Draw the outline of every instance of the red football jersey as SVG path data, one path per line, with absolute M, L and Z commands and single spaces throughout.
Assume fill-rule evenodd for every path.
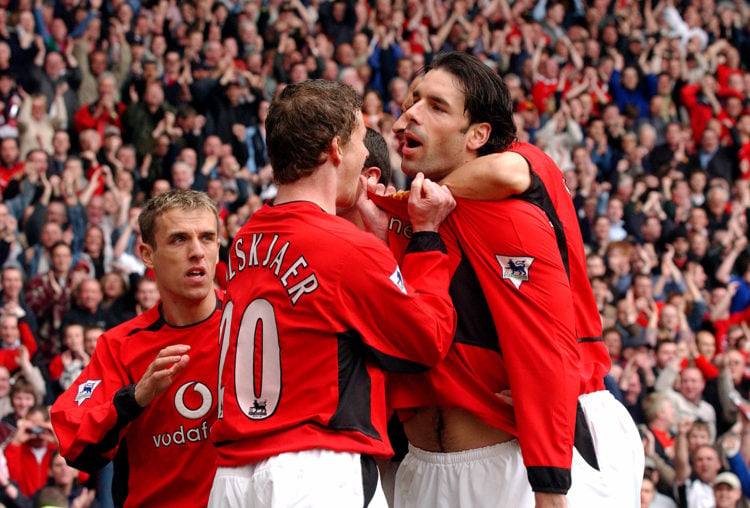
M 604 389 L 603 378 L 609 372 L 611 365 L 610 358 L 602 339 L 602 325 L 597 305 L 587 276 L 586 261 L 582 238 L 575 208 L 561 172 L 549 156 L 535 146 L 527 143 L 516 143 L 510 150 L 523 156 L 529 163 L 532 174 L 537 176 L 541 182 L 534 180 L 531 188 L 519 197 L 541 207 L 554 223 L 562 225 L 563 236 L 558 235 L 558 242 L 568 271 L 573 297 L 576 330 L 581 358 L 580 366 L 581 374 L 581 393 L 589 393 Z M 560 222 L 554 220 L 555 215 Z
M 521 200 L 513 199 L 497 202 L 482 202 L 458 199 L 458 206 L 440 230 L 450 254 L 453 271 L 451 295 L 458 314 L 457 331 L 453 346 L 444 360 L 424 374 L 413 375 L 389 374 L 389 402 L 397 409 L 425 406 L 458 407 L 468 410 L 487 423 L 517 436 L 533 487 L 565 489 L 569 486 L 579 381 L 578 368 L 579 359 L 571 292 L 558 247 L 554 229 L 541 209 Z M 511 388 L 514 407 L 503 404 L 495 394 Z
M 219 417 L 211 433 L 218 450 L 220 466 L 237 467 L 286 452 L 318 448 L 382 456 L 393 453 L 387 438 L 383 369 L 416 372 L 438 362 L 448 350 L 455 330 L 455 314 L 448 295 L 449 267 L 444 245 L 437 233 L 415 234 L 400 268 L 385 243 L 343 219 L 326 213 L 310 201 L 262 207 L 241 229 L 230 250 L 226 304 L 221 324 L 220 397 Z
M 62 455 L 75 467 L 93 473 L 110 460 L 114 460 L 113 496 L 116 505 L 170 507 L 203 506 L 207 504 L 216 465 L 216 452 L 210 440 L 210 429 L 216 418 L 216 369 L 219 353 L 216 341 L 221 315 L 221 302 L 217 295 L 217 307 L 211 316 L 200 323 L 183 327 L 174 327 L 164 321 L 157 305 L 146 312 L 104 333 L 100 338 L 90 362 L 73 385 L 58 398 L 51 410 L 52 423 L 59 440 Z M 189 344 L 189 362 L 184 370 L 176 375 L 169 388 L 143 410 L 134 400 L 134 380 L 139 380 L 161 349 L 171 344 Z

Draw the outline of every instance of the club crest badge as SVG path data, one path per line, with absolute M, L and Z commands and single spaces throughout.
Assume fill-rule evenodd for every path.
M 398 266 L 397 266 L 395 271 L 389 277 L 392 282 L 400 289 L 402 293 L 406 294 L 407 292 L 405 286 L 403 277 Z
M 502 278 L 509 280 L 518 290 L 523 282 L 529 281 L 529 270 L 535 258 L 531 257 L 513 256 L 508 256 L 496 255 L 496 259 L 502 269 Z
M 88 380 L 78 385 L 77 395 L 74 400 L 79 406 L 86 400 L 91 398 L 95 389 L 103 381 L 100 379 L 98 380 Z

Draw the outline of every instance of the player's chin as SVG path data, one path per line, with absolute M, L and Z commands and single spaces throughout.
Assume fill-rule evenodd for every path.
M 199 302 L 208 297 L 213 290 L 213 279 L 206 278 L 199 283 L 194 281 L 191 284 L 183 286 L 181 293 L 184 298 L 195 302 Z
M 417 162 L 412 160 L 402 159 L 401 168 L 402 172 L 409 177 L 414 178 L 420 171 L 420 166 Z

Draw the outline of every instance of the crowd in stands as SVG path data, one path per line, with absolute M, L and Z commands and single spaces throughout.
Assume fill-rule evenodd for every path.
M 311 78 L 338 80 L 356 87 L 364 96 L 363 115 L 368 126 L 380 131 L 389 144 L 395 186 L 405 187 L 392 127 L 414 74 L 442 50 L 471 51 L 504 77 L 515 105 L 518 140 L 539 145 L 560 167 L 576 206 L 588 256 L 589 275 L 600 309 L 613 365 L 607 383 L 641 427 L 647 462 L 642 506 L 730 506 L 750 500 L 750 326 L 750 253 L 747 234 L 750 199 L 750 5 L 740 0 L 362 0 L 4 0 L 0 2 L 0 226 L 0 435 L 4 458 L 0 462 L 0 501 L 6 505 L 110 506 L 111 500 L 91 480 L 71 469 L 57 453 L 46 407 L 72 383 L 91 357 L 99 333 L 148 309 L 158 300 L 158 289 L 139 258 L 138 213 L 145 200 L 171 188 L 204 190 L 219 206 L 224 250 L 249 216 L 276 193 L 265 147 L 265 119 L 271 99 L 284 85 Z

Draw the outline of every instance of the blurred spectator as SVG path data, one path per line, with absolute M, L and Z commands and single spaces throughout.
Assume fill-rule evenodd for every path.
M 678 366 L 674 362 L 663 369 L 656 381 L 654 387 L 657 392 L 665 393 L 676 407 L 676 422 L 680 422 L 684 417 L 691 422 L 698 420 L 708 423 L 710 427 L 710 434 L 712 442 L 716 437 L 716 413 L 714 409 L 709 403 L 702 399 L 705 382 L 702 372 L 697 367 L 689 366 L 678 373 Z M 678 391 L 672 388 L 679 374 Z
M 49 271 L 36 275 L 30 280 L 26 293 L 26 300 L 30 308 L 35 314 L 39 327 L 39 353 L 42 361 L 46 364 L 56 355 L 60 352 L 61 344 L 59 338 L 59 331 L 66 313 L 70 308 L 73 291 L 84 277 L 87 271 L 84 267 L 72 270 L 72 254 L 70 246 L 62 240 L 56 242 L 50 247 L 51 267 Z
M 11 374 L 8 368 L 0 365 L 0 420 L 13 411 L 11 403 L 10 393 L 11 387 Z
M 111 265 L 113 258 L 112 247 L 105 242 L 105 236 L 101 227 L 96 225 L 92 225 L 87 228 L 83 242 L 83 249 L 80 255 L 80 260 L 87 265 L 88 272 L 98 279 L 111 271 Z
M 86 129 L 94 129 L 103 140 L 105 129 L 110 125 L 122 130 L 121 117 L 126 107 L 122 102 L 116 100 L 116 79 L 113 74 L 105 71 L 100 74 L 97 79 L 97 96 L 89 102 L 83 102 L 83 106 L 76 112 L 73 118 L 74 127 L 79 134 Z
M 15 76 L 7 70 L 0 69 L 0 138 L 12 138 L 18 135 L 17 121 L 20 110 L 22 99 L 18 92 L 15 81 Z M 3 47 L 7 48 L 6 44 L 0 41 L 0 54 L 2 53 Z
M 78 63 L 82 76 L 81 84 L 78 90 L 78 97 L 81 104 L 90 104 L 101 98 L 101 77 L 109 67 L 109 55 L 101 49 L 95 49 L 91 52 L 92 42 L 86 38 L 75 40 L 73 54 Z M 112 94 L 112 103 L 119 103 L 119 92 L 115 85 L 123 82 L 129 69 L 132 58 L 129 45 L 125 38 L 124 29 L 121 23 L 115 18 L 109 18 L 111 25 L 111 32 L 118 43 L 112 47 L 119 49 L 114 55 L 114 63 L 111 67 L 112 89 L 107 92 Z
M 2 420 L 1 434 L 3 445 L 5 445 L 7 440 L 11 437 L 17 428 L 18 420 L 24 418 L 30 409 L 36 405 L 41 401 L 42 396 L 34 385 L 23 378 L 19 378 L 12 385 L 10 392 L 10 398 L 12 411 L 4 416 Z
M 25 92 L 21 93 L 23 100 L 18 117 L 18 125 L 21 157 L 25 157 L 28 152 L 33 149 L 40 149 L 47 153 L 51 153 L 53 136 L 56 129 L 64 128 L 67 124 L 67 112 L 63 100 L 63 95 L 68 85 L 64 84 L 58 87 L 53 103 L 49 104 L 47 98 L 42 94 L 29 95 Z
M 673 480 L 674 475 L 675 441 L 675 435 L 672 429 L 676 423 L 675 416 L 675 408 L 668 396 L 662 393 L 654 392 L 643 399 L 643 411 L 648 431 L 653 439 L 653 452 L 647 455 L 655 462 L 661 476 L 666 481 L 661 487 L 668 486 Z
M 17 422 L 18 427 L 11 441 L 4 450 L 7 461 L 10 478 L 17 482 L 21 491 L 25 496 L 30 497 L 46 484 L 53 453 L 57 450 L 58 444 L 49 419 L 49 410 L 43 406 L 34 406 Z
M 80 281 L 73 292 L 73 298 L 70 308 L 66 313 L 62 323 L 64 327 L 70 324 L 79 324 L 83 326 L 97 326 L 108 328 L 112 325 L 107 320 L 107 312 L 101 308 L 103 297 L 101 286 L 98 280 L 89 276 Z
M 53 358 L 48 367 L 50 381 L 57 384 L 57 393 L 58 395 L 68 388 L 77 378 L 85 366 L 89 364 L 90 355 L 84 351 L 84 327 L 76 323 L 72 323 L 64 326 L 62 332 L 62 340 L 65 351 Z
M 51 456 L 49 467 L 48 478 L 45 486 L 36 491 L 34 497 L 37 503 L 41 505 L 40 500 L 50 488 L 58 489 L 62 496 L 63 508 L 69 506 L 79 508 L 85 508 L 91 506 L 95 499 L 96 492 L 80 485 L 78 480 L 80 472 L 68 464 L 64 458 L 55 450 Z M 50 506 L 49 502 L 44 506 Z
M 159 135 L 164 132 L 171 137 L 176 137 L 175 124 L 175 113 L 171 105 L 165 102 L 164 97 L 163 85 L 157 79 L 146 84 L 142 102 L 135 94 L 131 98 L 131 103 L 123 112 L 121 122 L 124 134 L 123 138 L 125 143 L 132 143 L 136 148 L 136 155 L 141 158 L 152 150 Z
M 29 92 L 42 94 L 46 99 L 48 104 L 52 104 L 61 94 L 64 105 L 66 124 L 63 128 L 67 129 L 72 126 L 73 116 L 80 107 L 77 91 L 81 83 L 82 76 L 78 64 L 72 52 L 73 44 L 67 44 L 64 53 L 56 51 L 45 51 L 43 66 L 34 64 L 31 68 L 30 73 L 34 87 L 29 88 Z
M 29 357 L 33 357 L 37 349 L 37 342 L 29 326 L 26 322 L 20 321 L 16 315 L 8 313 L 0 314 L 0 365 L 5 366 L 12 374 L 21 367 L 19 360 L 19 350 L 22 346 Z

